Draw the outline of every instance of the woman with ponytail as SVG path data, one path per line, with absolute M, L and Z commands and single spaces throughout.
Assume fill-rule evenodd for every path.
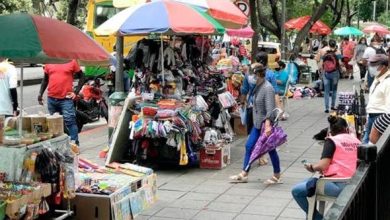
M 325 141 L 320 161 L 316 163 L 310 163 L 303 161 L 305 169 L 312 173 L 317 172 L 321 174 L 321 177 L 344 178 L 349 178 L 353 176 L 356 170 L 357 164 L 357 147 L 361 142 L 355 137 L 349 133 L 348 125 L 345 119 L 335 116 L 329 116 L 328 120 L 330 127 L 330 132 Z M 310 196 L 308 188 L 308 182 L 313 180 L 312 179 L 308 179 L 294 186 L 291 193 L 299 206 L 307 213 L 308 211 L 308 204 L 307 197 Z M 325 184 L 325 194 L 331 196 L 337 197 L 345 186 L 345 183 L 333 182 L 329 182 Z M 316 209 L 313 218 L 314 219 L 322 219 L 322 217 Z

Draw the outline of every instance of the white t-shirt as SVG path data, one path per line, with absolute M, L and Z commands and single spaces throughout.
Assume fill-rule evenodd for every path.
M 375 49 L 371 47 L 367 47 L 364 52 L 362 58 L 365 59 L 369 59 L 371 57 L 376 55 L 376 51 Z
M 388 77 L 390 74 L 390 69 L 388 72 L 383 75 L 379 78 L 375 77 L 375 78 L 370 88 L 369 100 L 366 109 L 368 114 L 369 113 L 390 113 L 390 77 Z
M 10 92 L 11 87 L 12 88 L 16 88 L 17 86 L 17 72 L 15 67 L 11 64 L 6 61 L 2 61 L 4 62 L 0 62 L 0 115 L 13 115 L 13 110 Z

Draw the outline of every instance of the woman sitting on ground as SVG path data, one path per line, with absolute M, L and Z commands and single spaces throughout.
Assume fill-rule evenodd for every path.
M 346 120 L 340 117 L 333 116 L 329 116 L 328 120 L 330 125 L 330 135 L 326 138 L 320 162 L 314 164 L 304 163 L 305 168 L 310 172 L 317 172 L 321 173 L 323 177 L 340 178 L 351 178 L 355 173 L 357 165 L 357 147 L 361 142 L 355 137 L 349 133 L 349 129 Z M 308 179 L 294 186 L 292 190 L 292 195 L 300 207 L 308 214 L 308 203 L 307 198 L 308 194 L 307 183 L 310 179 Z M 345 187 L 346 183 L 338 182 L 329 182 L 325 184 L 325 194 L 329 196 L 337 197 L 344 187 Z M 313 219 L 323 219 L 319 212 L 315 209 Z

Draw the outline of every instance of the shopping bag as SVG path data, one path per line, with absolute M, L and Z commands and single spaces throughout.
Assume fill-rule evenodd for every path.
M 239 111 L 241 120 L 241 124 L 244 125 L 246 125 L 246 116 L 247 110 L 244 108 L 240 108 Z

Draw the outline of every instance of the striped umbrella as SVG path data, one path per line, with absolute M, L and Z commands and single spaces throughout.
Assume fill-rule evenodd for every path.
M 95 33 L 99 35 L 109 35 L 113 34 L 122 35 L 146 35 L 150 33 L 173 34 L 221 34 L 225 32 L 225 28 L 216 20 L 198 8 L 177 2 L 171 1 L 157 1 L 147 3 L 134 7 L 126 9 L 117 14 L 105 22 L 95 30 Z
M 180 2 L 198 7 L 205 11 L 215 19 L 217 20 L 226 28 L 236 29 L 241 28 L 248 23 L 248 18 L 232 1 L 228 0 L 173 0 L 179 2 Z M 159 0 L 153 0 L 156 1 L 161 1 Z
M 0 56 L 9 58 L 14 61 L 28 63 L 63 63 L 75 59 L 81 64 L 95 65 L 108 64 L 110 55 L 98 44 L 87 35 L 75 27 L 64 22 L 53 19 L 40 16 L 23 13 L 4 15 L 0 16 L 0 29 L 3 30 L 0 35 Z

